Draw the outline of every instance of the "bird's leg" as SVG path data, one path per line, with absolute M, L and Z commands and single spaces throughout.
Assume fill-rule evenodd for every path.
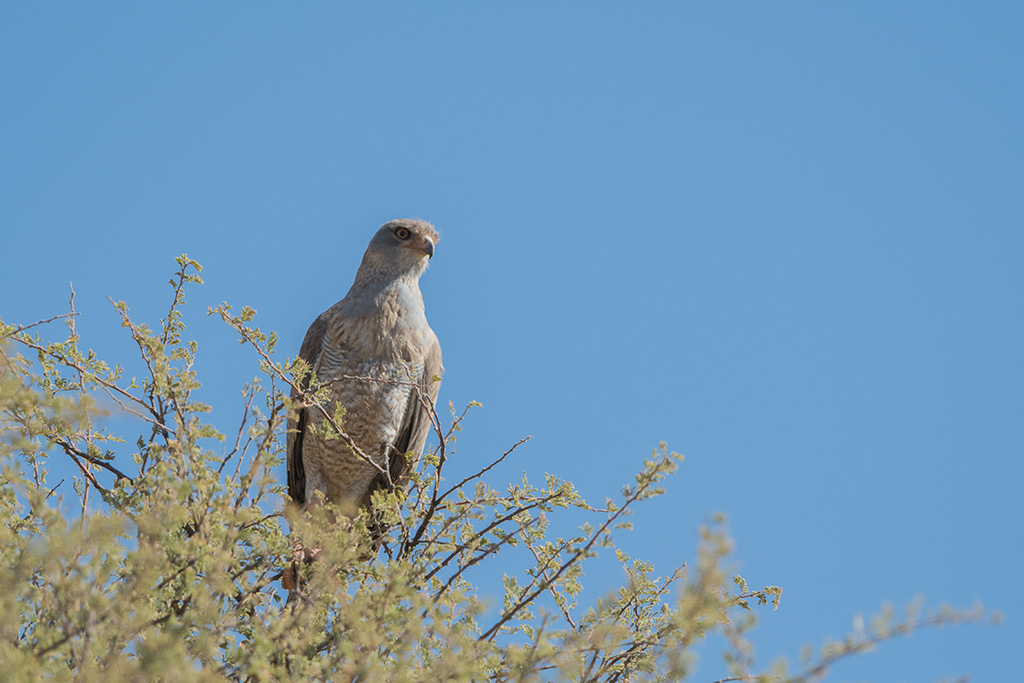
M 301 594 L 302 577 L 301 572 L 303 565 L 311 564 L 322 550 L 318 545 L 311 548 L 304 548 L 301 541 L 293 544 L 293 554 L 291 564 L 283 570 L 281 579 L 282 585 L 289 593 L 287 603 L 291 602 L 296 594 Z M 306 505 L 304 512 L 308 513 L 314 508 L 318 497 L 314 496 Z
M 291 564 L 283 570 L 281 579 L 282 585 L 289 592 L 287 603 L 291 602 L 296 594 L 301 594 L 302 576 L 301 570 L 303 566 L 312 564 L 321 551 L 321 547 L 303 548 L 301 542 L 293 545 L 293 555 Z

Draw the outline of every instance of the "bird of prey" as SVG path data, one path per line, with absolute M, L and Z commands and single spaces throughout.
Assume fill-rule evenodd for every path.
M 322 313 L 310 326 L 298 353 L 315 375 L 317 385 L 329 387 L 329 401 L 323 404 L 331 418 L 339 405 L 343 409 L 339 426 L 348 437 L 325 438 L 324 431 L 310 428 L 323 423 L 324 413 L 314 405 L 301 403 L 290 418 L 287 439 L 287 477 L 290 497 L 305 510 L 317 489 L 349 517 L 368 507 L 374 490 L 399 486 L 421 452 L 431 428 L 431 410 L 438 394 L 443 368 L 439 341 L 426 320 L 419 280 L 434 252 L 439 235 L 430 223 L 402 218 L 382 225 L 371 240 L 346 297 Z M 309 375 L 300 381 L 304 390 L 308 387 Z M 292 398 L 300 398 L 301 392 L 293 391 Z

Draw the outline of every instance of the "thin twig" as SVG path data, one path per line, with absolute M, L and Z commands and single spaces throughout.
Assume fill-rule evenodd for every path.
M 93 465 L 103 468 L 115 475 L 117 480 L 124 479 L 130 482 L 133 481 L 132 477 L 128 476 L 112 465 L 105 461 L 89 455 L 85 452 L 75 447 L 67 441 L 60 439 L 53 441 L 62 448 L 68 455 L 80 458 L 87 461 Z
M 63 314 L 57 315 L 45 320 L 41 320 L 31 324 L 19 326 L 10 332 L 8 336 L 13 336 L 35 327 L 49 323 L 62 318 L 66 318 L 81 315 L 75 311 Z

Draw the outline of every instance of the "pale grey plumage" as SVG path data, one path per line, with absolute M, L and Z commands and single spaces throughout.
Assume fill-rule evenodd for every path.
M 434 405 L 443 371 L 439 341 L 427 323 L 419 283 L 439 236 L 428 222 L 401 219 L 382 225 L 370 242 L 348 295 L 313 321 L 298 352 L 315 373 L 318 383 L 329 383 L 332 401 L 344 408 L 341 426 L 360 450 L 391 474 L 386 476 L 359 457 L 343 439 L 325 439 L 309 430 L 310 424 L 319 424 L 324 417 L 312 407 L 300 408 L 288 423 L 287 462 L 289 494 L 296 503 L 307 507 L 314 490 L 320 490 L 326 499 L 338 504 L 345 514 L 353 515 L 368 504 L 373 490 L 393 484 L 400 485 L 411 464 L 403 455 L 420 456 L 432 424 L 423 399 Z M 333 417 L 334 404 L 327 405 L 328 411 Z

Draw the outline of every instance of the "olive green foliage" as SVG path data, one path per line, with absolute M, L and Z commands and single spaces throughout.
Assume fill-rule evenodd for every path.
M 323 504 L 308 516 L 281 510 L 286 494 L 275 474 L 282 460 L 285 424 L 302 361 L 274 359 L 276 337 L 253 326 L 255 310 L 222 305 L 209 313 L 223 318 L 251 354 L 260 374 L 241 393 L 242 420 L 231 428 L 207 423 L 209 407 L 197 401 L 196 343 L 186 339 L 182 307 L 187 288 L 200 284 L 200 265 L 182 255 L 173 279 L 171 308 L 155 328 L 134 320 L 124 302 L 113 303 L 138 350 L 137 377 L 81 348 L 72 291 L 71 313 L 27 326 L 0 322 L 0 535 L 0 667 L 6 680 L 88 680 L 577 681 L 678 680 L 689 676 L 695 642 L 716 631 L 735 677 L 817 680 L 833 661 L 918 625 L 976 618 L 979 614 L 949 611 L 901 620 L 890 617 L 808 658 L 801 673 L 788 675 L 783 664 L 755 673 L 747 634 L 750 610 L 779 603 L 781 588 L 750 589 L 741 577 L 728 577 L 724 567 L 730 544 L 720 524 L 706 526 L 696 560 L 660 577 L 651 565 L 615 549 L 612 535 L 628 528 L 631 508 L 662 492 L 661 483 L 682 460 L 662 447 L 643 462 L 633 482 L 598 509 L 585 502 L 571 484 L 552 476 L 492 486 L 492 467 L 513 456 L 517 445 L 463 477 L 444 476 L 467 411 L 434 414 L 435 445 L 422 459 L 409 488 L 379 492 L 372 521 L 390 529 L 379 552 L 374 552 L 366 514 L 350 521 Z M 582 566 L 599 553 L 618 558 L 626 578 L 621 588 L 600 598 L 583 593 Z M 325 405 L 325 390 L 315 382 L 300 398 L 323 414 L 320 427 L 344 439 L 344 417 Z M 321 548 L 316 561 L 301 566 L 301 589 L 289 602 L 279 580 L 299 548 Z M 563 509 L 579 516 L 579 532 L 560 538 L 549 529 L 548 512 Z M 484 572 L 505 575 L 503 596 L 481 596 L 472 580 Z M 76 472 L 71 482 L 52 480 L 56 459 Z M 63 341 L 46 341 L 41 335 L 64 323 Z M 114 434 L 115 423 L 130 433 Z

